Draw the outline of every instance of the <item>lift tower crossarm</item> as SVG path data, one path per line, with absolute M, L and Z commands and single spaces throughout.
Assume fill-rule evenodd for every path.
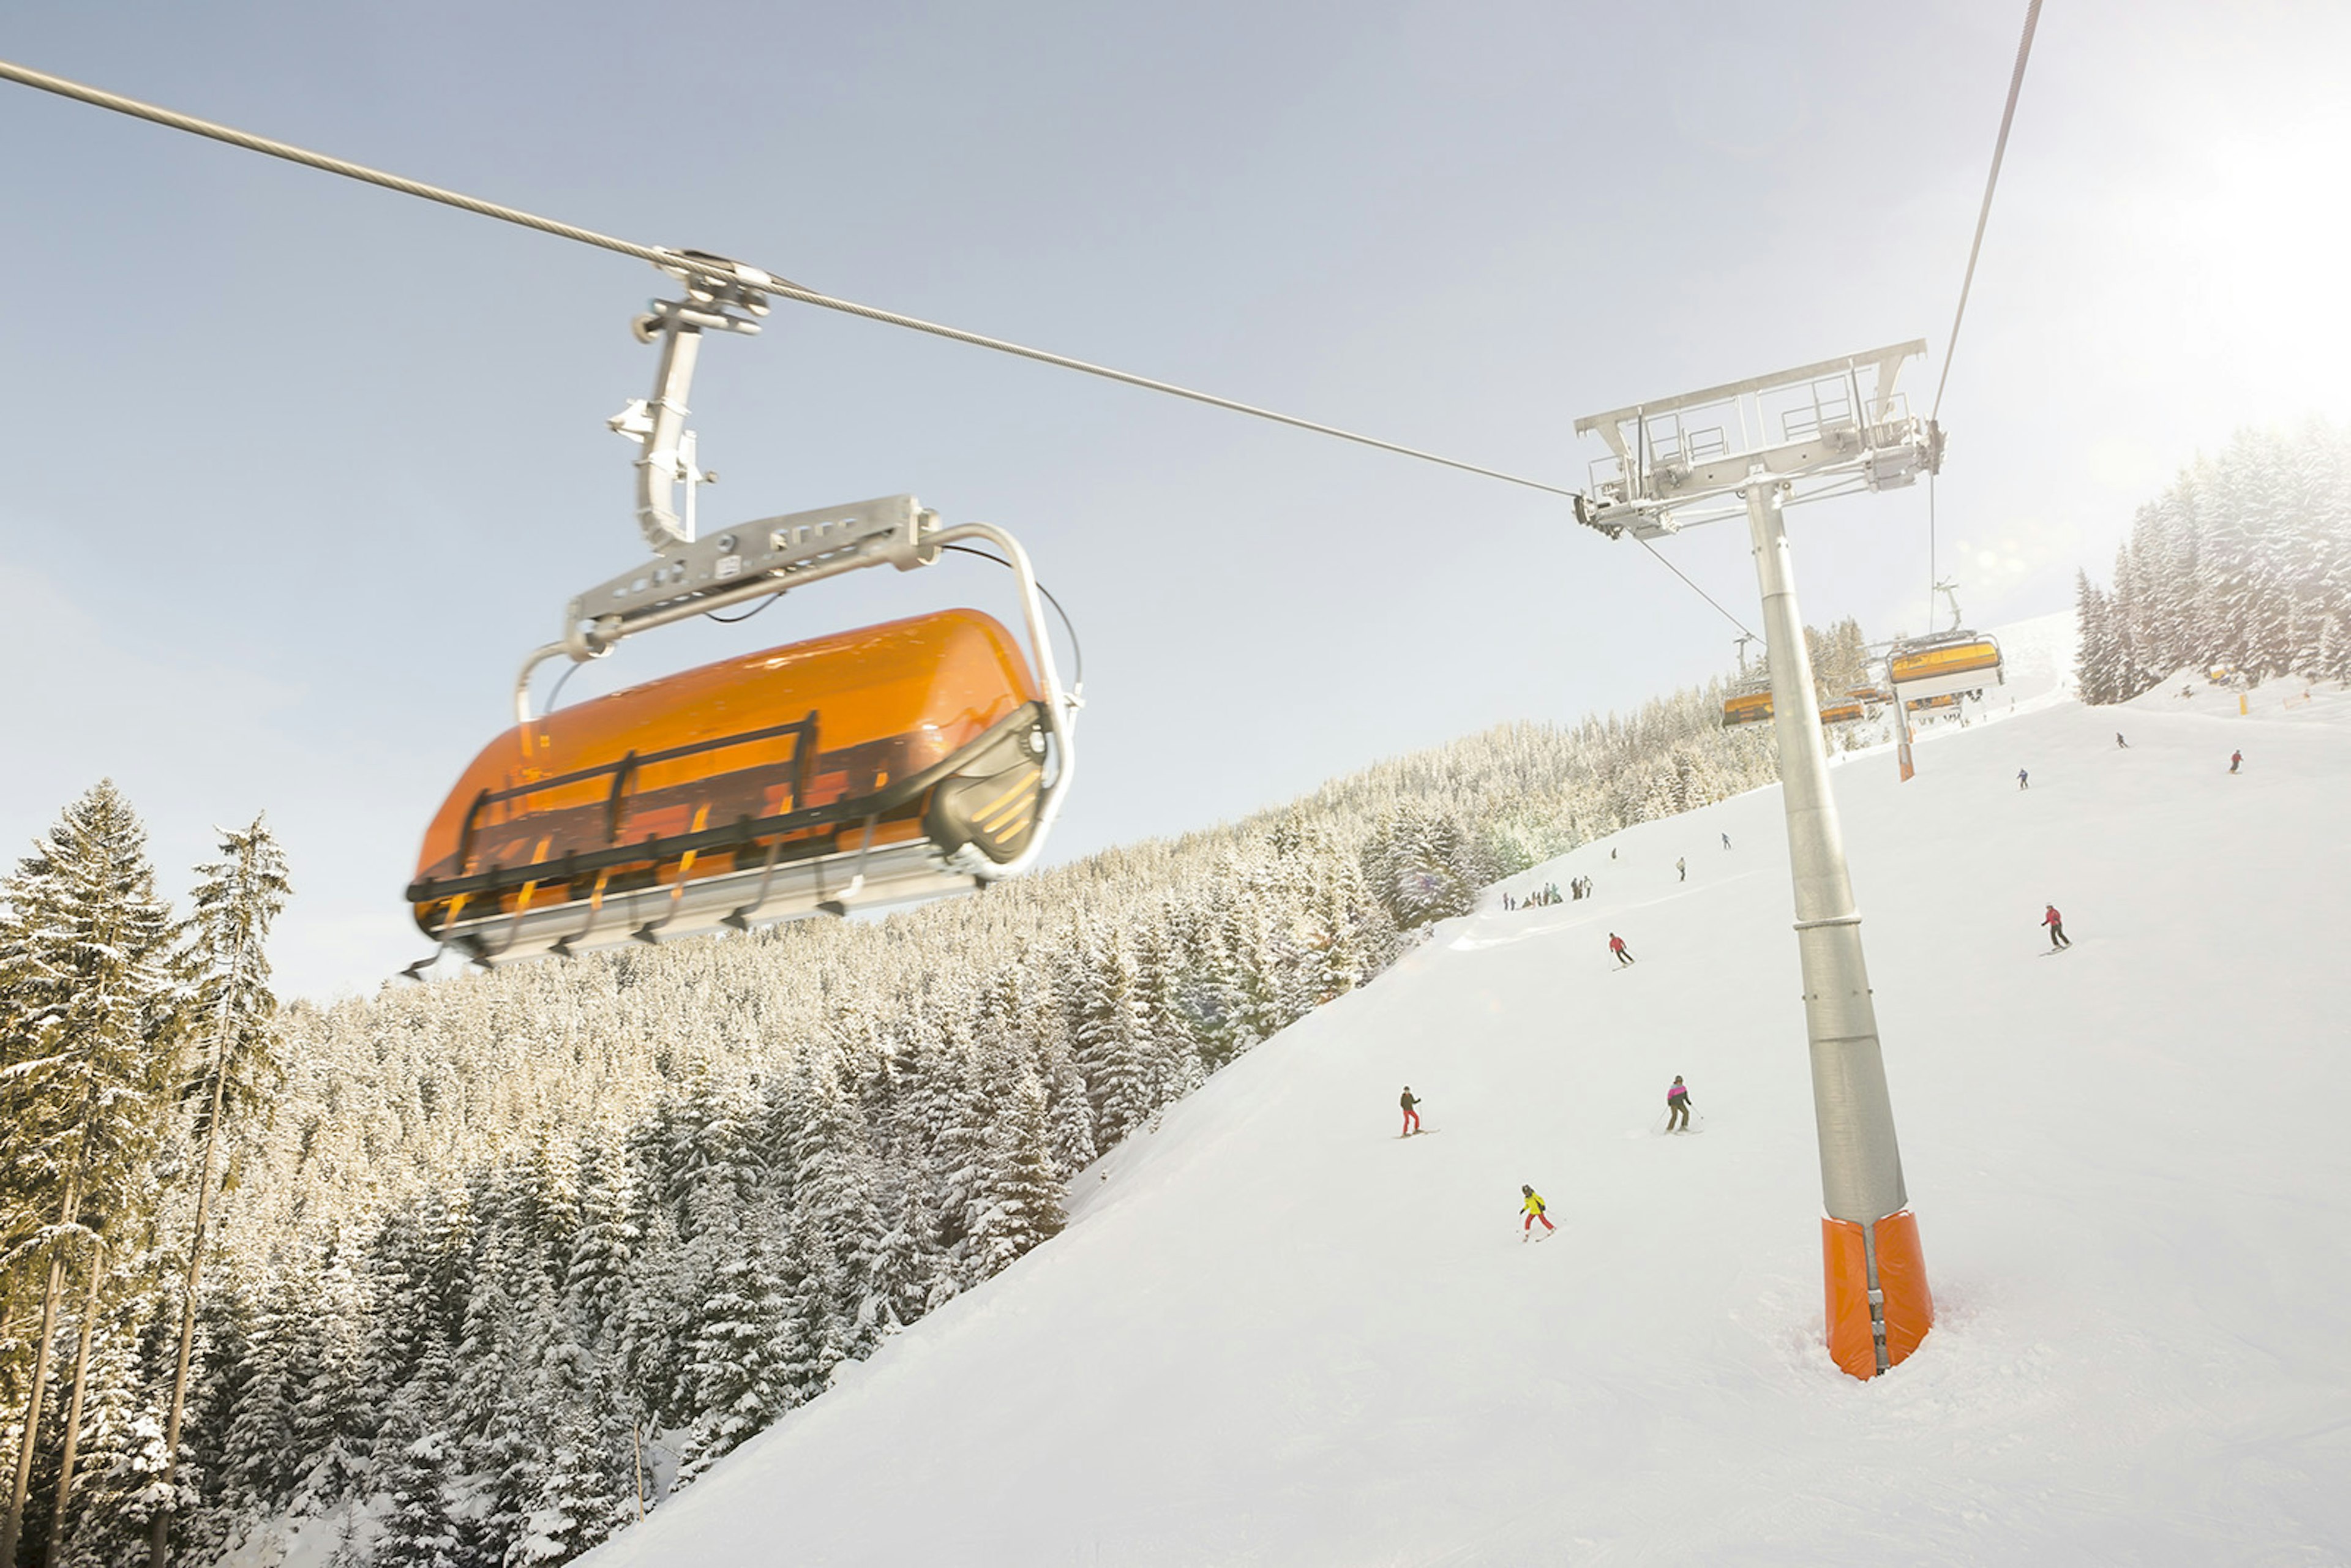
M 1901 365 L 1928 350 L 1925 340 L 1912 340 L 1587 416 L 1575 422 L 1577 434 L 1599 434 L 1612 455 L 1594 465 L 1590 494 L 1577 503 L 1578 519 L 1613 537 L 1626 530 L 1646 540 L 1679 531 L 1682 508 L 1729 495 L 1757 474 L 1818 481 L 1811 494 L 1787 499 L 1818 499 L 1838 483 L 1884 488 L 1904 485 L 1939 463 L 1939 440 L 1932 429 L 1907 413 L 1895 390 Z
M 1576 420 L 1576 434 L 1599 434 L 1622 457 L 1625 454 L 1622 426 L 1641 413 L 1656 415 L 1714 404 L 1782 386 L 1844 373 L 1851 365 L 1875 366 L 1880 396 L 1873 401 L 1872 420 L 1882 419 L 1897 372 L 1904 361 L 1928 352 L 1928 343 L 1922 339 L 1826 361 L 1772 374 L 1724 384 L 1672 398 L 1626 407 Z

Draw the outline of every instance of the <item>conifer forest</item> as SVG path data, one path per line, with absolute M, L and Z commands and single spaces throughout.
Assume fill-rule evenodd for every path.
M 2294 431 L 2241 432 L 2218 456 L 2199 459 L 2137 515 L 2128 538 L 2118 550 L 2110 587 L 2094 586 L 2085 571 L 2077 575 L 2080 695 L 2090 704 L 2125 701 L 2182 672 L 2351 680 L 2351 434 L 2315 420 Z

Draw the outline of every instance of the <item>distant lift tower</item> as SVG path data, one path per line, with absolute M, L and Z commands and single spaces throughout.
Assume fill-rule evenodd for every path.
M 1612 454 L 1595 464 L 1591 494 L 1577 500 L 1577 519 L 1610 536 L 1651 539 L 1743 512 L 1749 521 L 1761 591 L 1790 853 L 1824 1198 L 1823 1238 L 1828 1345 L 1838 1365 L 1856 1377 L 1874 1377 L 1907 1357 L 1929 1330 L 1933 1309 L 1914 1215 L 1909 1211 L 1859 929 L 1826 763 L 1813 671 L 1795 595 L 1782 509 L 1789 503 L 1907 486 L 1940 465 L 1941 432 L 1910 413 L 1893 390 L 1900 365 L 1928 349 L 1921 340 L 1578 419 L 1577 434 L 1598 434 Z

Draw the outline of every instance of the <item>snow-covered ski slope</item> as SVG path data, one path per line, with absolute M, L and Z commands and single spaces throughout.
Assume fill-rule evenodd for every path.
M 2351 696 L 2271 685 L 2245 717 L 2216 689 L 2182 701 L 2177 682 L 2129 707 L 2088 710 L 2052 695 L 1920 746 L 1918 779 L 1900 786 L 1884 751 L 1849 758 L 1836 772 L 1910 1187 L 1942 1316 L 1918 1354 L 1875 1385 L 1841 1375 L 1821 1348 L 1817 1165 L 1777 789 L 1619 833 L 1511 884 L 1593 877 L 1594 901 L 1452 920 L 1397 968 L 1238 1061 L 1086 1176 L 1067 1233 L 926 1321 L 587 1562 L 595 1565 L 791 1564 L 2289 1563 L 2351 1562 L 2351 1039 L 2342 965 L 2351 929 Z M 1674 1073 L 1689 1080 L 1704 1136 L 1657 1135 Z M 1529 1246 L 1516 1218 L 1522 1181 L 1548 1197 L 1560 1234 Z M 1409 1082 L 1435 1135 L 1398 1139 L 1396 1097 Z M 2043 957 L 2045 902 L 2060 905 L 2075 946 Z M 1639 959 L 1618 973 L 1604 946 L 1614 929 Z

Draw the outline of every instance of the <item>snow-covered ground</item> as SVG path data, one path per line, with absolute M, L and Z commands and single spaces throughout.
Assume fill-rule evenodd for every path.
M 1774 788 L 1587 846 L 1512 885 L 1593 877 L 1593 901 L 1458 919 L 1374 985 L 1322 1010 L 1224 1072 L 1082 1179 L 1067 1233 L 916 1327 L 587 1563 L 594 1564 L 1260 1564 L 2341 1563 L 2351 1560 L 2351 1145 L 2335 1127 L 2351 1092 L 2341 961 L 2351 929 L 2351 695 L 2274 684 L 2250 698 L 2174 684 L 2124 709 L 2083 709 L 2060 694 L 2052 683 L 1931 736 L 1907 786 L 1886 752 L 1852 754 L 1835 770 L 1905 1157 L 1941 1321 L 1916 1357 L 1873 1385 L 1838 1374 L 1821 1345 L 1817 1170 L 1778 794 Z M 1677 1071 L 1692 1085 L 1703 1136 L 1659 1136 L 1664 1087 Z M 1560 1234 L 1528 1245 L 1516 1219 L 1522 1181 L 1548 1197 Z M 1398 1140 L 1396 1096 L 1412 1085 L 1432 1135 Z M 2060 905 L 2074 948 L 2044 956 L 2043 903 Z M 1614 929 L 1640 960 L 1619 973 L 1604 946 Z

